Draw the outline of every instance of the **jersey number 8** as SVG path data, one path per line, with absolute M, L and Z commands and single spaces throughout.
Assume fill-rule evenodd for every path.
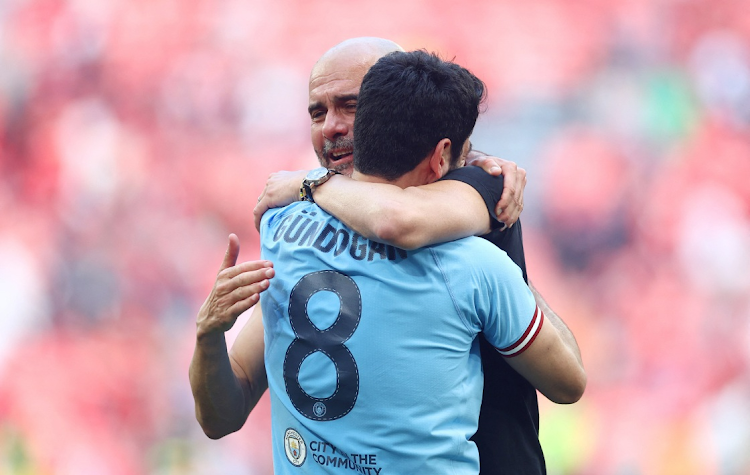
M 290 294 L 289 311 L 291 325 L 295 338 L 287 349 L 283 366 L 283 375 L 287 392 L 293 405 L 301 414 L 310 419 L 320 421 L 328 421 L 341 418 L 351 411 L 357 399 L 359 388 L 358 367 L 350 351 L 344 344 L 352 335 L 358 326 L 361 316 L 361 296 L 356 283 L 349 277 L 337 271 L 322 271 L 308 274 L 297 283 Z M 304 391 L 299 382 L 299 373 L 301 365 L 306 358 L 317 351 L 323 352 L 333 363 L 336 371 L 336 386 L 332 395 L 324 398 L 314 397 Z M 308 315 L 307 304 L 311 297 L 319 291 L 330 291 L 338 296 L 340 304 L 339 314 L 333 324 L 322 330 L 315 326 Z

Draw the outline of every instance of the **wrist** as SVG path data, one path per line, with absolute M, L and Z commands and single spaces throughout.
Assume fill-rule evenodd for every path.
M 326 182 L 333 176 L 340 173 L 336 170 L 332 169 L 327 169 L 323 167 L 319 167 L 310 171 L 303 180 L 299 193 L 300 200 L 314 202 L 313 193 L 314 195 L 315 190 Z
M 220 346 L 226 343 L 225 337 L 225 333 L 222 329 L 218 328 L 214 325 L 210 325 L 204 322 L 205 323 L 198 322 L 196 326 L 196 340 L 201 346 L 210 347 Z

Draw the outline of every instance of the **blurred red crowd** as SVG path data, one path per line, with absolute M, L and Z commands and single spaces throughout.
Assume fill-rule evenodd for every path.
M 241 236 L 243 260 L 258 257 L 258 237 L 252 225 L 251 210 L 270 171 L 314 167 L 306 114 L 307 74 L 321 52 L 347 37 L 370 35 L 391 38 L 409 49 L 425 47 L 468 67 L 489 84 L 489 102 L 473 140 L 483 150 L 520 163 L 529 173 L 523 217 L 530 277 L 577 335 L 590 378 L 586 396 L 575 406 L 542 405 L 542 439 L 551 474 L 749 474 L 750 464 L 750 186 L 750 21 L 743 0 L 528 1 L 416 2 L 340 5 L 330 1 L 176 1 L 10 0 L 0 7 L 0 425 L 0 474 L 271 473 L 269 423 L 265 399 L 242 431 L 217 442 L 206 439 L 195 421 L 187 378 L 196 310 L 210 289 L 230 231 Z

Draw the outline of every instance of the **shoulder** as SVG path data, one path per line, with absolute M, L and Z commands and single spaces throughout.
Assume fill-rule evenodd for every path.
M 494 272 L 507 266 L 516 266 L 508 256 L 506 252 L 485 239 L 472 236 L 432 246 L 430 248 L 438 260 L 450 262 L 464 269 L 483 273 L 486 271 Z
M 494 211 L 495 205 L 500 199 L 503 189 L 504 180 L 502 175 L 494 176 L 487 173 L 481 168 L 473 166 L 467 166 L 450 171 L 440 181 L 458 181 L 472 187 L 483 199 L 488 210 L 490 216 L 495 217 Z M 497 223 L 496 218 L 492 221 Z
M 503 175 L 494 176 L 487 173 L 480 167 L 472 166 L 467 166 L 452 170 L 440 180 L 454 180 L 466 183 L 476 188 L 481 186 L 498 187 L 502 189 L 504 180 Z
M 519 334 L 517 330 L 525 325 L 524 319 L 528 314 L 533 302 L 533 297 L 523 278 L 521 270 L 503 251 L 481 238 L 470 237 L 428 248 L 434 253 L 436 265 L 442 273 L 454 304 L 469 328 L 479 328 L 493 338 L 488 339 L 493 346 L 503 348 L 513 343 Z

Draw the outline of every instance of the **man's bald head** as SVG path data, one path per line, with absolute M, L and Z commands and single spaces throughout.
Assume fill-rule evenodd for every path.
M 352 174 L 353 127 L 357 98 L 363 77 L 377 60 L 389 53 L 404 50 L 393 41 L 374 37 L 361 37 L 346 40 L 329 49 L 317 62 L 313 68 L 310 76 L 308 109 L 311 119 L 311 135 L 312 143 L 321 165 L 330 168 L 334 168 L 345 174 Z
M 393 41 L 376 37 L 358 37 L 345 40 L 326 51 L 318 60 L 313 68 L 311 76 L 315 74 L 317 67 L 323 67 L 330 62 L 342 63 L 352 66 L 359 65 L 369 69 L 378 59 L 387 54 L 394 51 L 404 51 L 402 47 Z

